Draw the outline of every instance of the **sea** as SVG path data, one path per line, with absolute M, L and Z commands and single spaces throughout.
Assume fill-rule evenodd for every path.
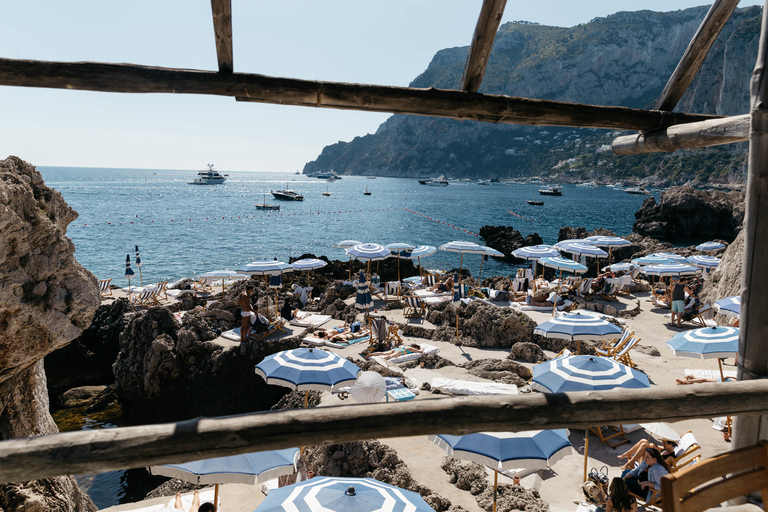
M 561 226 L 609 229 L 621 236 L 630 234 L 635 214 L 646 196 L 631 195 L 608 187 L 590 188 L 564 184 L 562 197 L 538 195 L 541 184 L 494 183 L 483 187 L 475 181 L 451 181 L 448 187 L 428 187 L 411 178 L 375 178 L 343 176 L 339 181 L 329 182 L 301 175 L 258 172 L 230 172 L 224 184 L 205 186 L 187 184 L 197 175 L 197 170 L 166 170 L 63 167 L 38 167 L 48 187 L 55 188 L 79 215 L 66 231 L 76 247 L 76 259 L 99 279 L 113 278 L 112 283 L 126 287 L 125 264 L 127 255 L 135 272 L 131 285 L 176 280 L 214 270 L 233 269 L 248 262 L 276 258 L 284 262 L 307 253 L 347 262 L 345 251 L 332 245 L 349 239 L 386 245 L 397 242 L 437 246 L 456 240 L 484 243 L 477 233 L 483 225 L 512 226 L 524 236 L 537 232 L 545 243 L 556 243 Z M 142 468 L 76 477 L 99 508 L 136 501 L 159 482 Z M 62 430 L 118 427 L 120 414 L 98 416 L 66 410 L 53 415 Z M 452 269 L 460 264 L 459 254 L 440 250 L 420 261 L 425 268 Z M 483 276 L 513 273 L 515 266 L 492 258 L 482 263 Z M 304 196 L 304 202 L 274 201 L 270 191 L 289 188 Z M 460 263 L 476 276 L 480 272 L 481 256 L 466 255 Z M 255 203 L 280 204 L 280 211 L 259 211 Z M 544 206 L 529 206 L 526 200 L 543 200 Z M 142 267 L 137 268 L 135 248 L 139 246 Z

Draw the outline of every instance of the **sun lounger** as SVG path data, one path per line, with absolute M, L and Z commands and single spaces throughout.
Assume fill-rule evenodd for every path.
M 403 314 L 405 318 L 420 318 L 425 315 L 426 309 L 426 304 L 417 297 L 405 297 L 405 306 Z
M 523 311 L 552 311 L 552 306 L 537 306 L 523 303 L 513 302 L 511 306 L 518 308 Z M 569 300 L 565 300 L 562 305 L 558 305 L 556 309 L 559 311 L 563 311 L 569 309 L 573 302 Z
M 199 492 L 199 499 L 201 504 L 207 502 L 213 503 L 215 495 L 215 489 L 207 489 Z M 194 495 L 192 494 L 185 494 L 181 496 L 181 500 L 185 511 L 191 509 L 192 502 Z M 167 507 L 173 509 L 175 502 L 175 496 L 168 503 Z M 219 502 L 217 505 L 217 511 L 221 511 L 221 500 L 219 496 Z
M 166 295 L 178 300 L 181 295 L 187 293 L 185 294 L 190 294 L 194 295 L 195 292 L 191 290 L 169 289 L 166 289 Z
M 427 290 L 415 290 L 413 294 L 422 299 L 436 297 L 452 297 L 453 292 L 435 292 Z
M 278 478 L 275 478 L 270 480 L 265 481 L 261 486 L 261 490 L 264 495 L 268 497 L 269 491 L 279 488 Z
M 328 315 L 313 314 L 299 311 L 296 318 L 290 320 L 290 324 L 301 327 L 318 327 L 328 322 L 332 317 Z
M 149 308 L 149 307 L 160 306 L 161 304 L 157 298 L 156 294 L 153 290 L 145 289 L 140 294 L 133 296 L 132 301 L 135 305 L 140 305 Z
M 685 375 L 691 375 L 697 378 L 716 379 L 720 379 L 720 374 L 719 370 L 699 369 L 684 369 Z M 737 371 L 733 370 L 724 370 L 723 373 L 726 378 L 737 378 Z
M 518 389 L 515 385 L 496 382 L 479 382 L 436 377 L 432 381 L 431 385 L 433 388 L 437 387 L 453 394 L 462 395 L 514 395 L 518 394 Z
M 439 348 L 428 344 L 420 344 L 423 353 L 411 353 L 395 357 L 388 360 L 383 358 L 382 356 L 377 356 L 370 358 L 375 361 L 387 367 L 387 362 L 397 364 L 414 360 L 418 360 L 422 354 L 430 354 L 439 352 Z
M 701 448 L 691 430 L 682 435 L 675 449 L 675 456 L 669 463 L 670 468 L 673 472 L 696 462 L 701 458 L 701 453 L 697 453 Z

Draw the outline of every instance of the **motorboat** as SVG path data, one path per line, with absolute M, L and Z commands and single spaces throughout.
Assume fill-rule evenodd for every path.
M 332 170 L 329 172 L 325 173 L 319 172 L 312 176 L 316 177 L 314 178 L 329 180 L 338 180 L 342 178 Z
M 527 200 L 527 202 L 529 205 L 538 206 L 542 206 L 544 205 L 544 201 Z
M 492 183 L 488 180 L 479 180 L 478 183 L 478 185 L 483 185 L 488 186 Z
M 208 170 L 206 171 L 200 171 L 197 176 L 193 181 L 187 184 L 202 185 L 209 185 L 220 184 L 225 182 L 228 176 L 227 174 L 221 174 L 215 170 L 213 164 L 207 164 Z
M 639 187 L 631 187 L 624 189 L 624 192 L 631 194 L 638 195 L 652 195 L 651 193 L 642 186 L 637 186 Z
M 444 187 L 449 185 L 449 183 L 442 174 L 437 179 L 433 179 L 419 180 L 419 183 L 423 185 L 437 187 Z
M 590 182 L 586 182 L 575 185 L 578 187 L 585 187 L 596 188 L 599 186 L 593 181 L 588 181 Z
M 286 189 L 281 190 L 271 191 L 271 193 L 275 199 L 286 201 L 303 201 L 304 197 L 292 190 Z
M 539 189 L 539 193 L 542 195 L 555 196 L 562 196 L 562 191 L 561 187 L 557 186 L 549 186 L 543 189 Z
M 270 205 L 266 203 L 266 196 L 264 195 L 263 203 L 261 204 L 255 204 L 256 209 L 261 210 L 272 210 L 279 211 L 281 206 L 277 205 Z

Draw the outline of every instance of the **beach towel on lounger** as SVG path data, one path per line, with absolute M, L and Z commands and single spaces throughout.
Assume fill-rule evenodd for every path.
M 318 327 L 328 322 L 332 317 L 329 315 L 312 314 L 306 313 L 299 317 L 292 319 L 289 324 L 302 327 Z
M 431 384 L 433 388 L 438 387 L 453 394 L 466 395 L 498 395 L 503 394 L 510 395 L 514 395 L 518 394 L 518 387 L 512 384 L 506 384 L 495 382 L 479 382 L 453 379 L 434 377 Z
M 200 492 L 199 493 L 200 504 L 207 502 L 213 503 L 215 495 L 215 489 L 208 489 Z M 181 496 L 181 500 L 185 510 L 189 510 L 191 507 L 194 494 L 186 494 Z M 175 502 L 175 496 L 168 503 L 167 507 L 173 509 Z M 219 501 L 217 505 L 217 510 L 221 510 L 221 496 L 219 496 Z
M 396 364 L 405 362 L 413 360 L 418 360 L 422 354 L 428 354 L 435 353 L 439 352 L 439 348 L 437 347 L 426 344 L 420 344 L 420 346 L 423 351 L 422 353 L 413 353 L 403 355 L 392 358 L 388 360 L 383 358 L 383 356 L 376 356 L 370 359 L 374 360 L 387 367 L 387 363 L 392 363 Z

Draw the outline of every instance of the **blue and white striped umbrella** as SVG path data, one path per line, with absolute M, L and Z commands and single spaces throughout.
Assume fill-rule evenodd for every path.
M 640 266 L 635 264 L 629 263 L 615 263 L 604 268 L 613 272 L 626 271 L 631 271 L 636 269 Z
M 686 262 L 686 257 L 678 254 L 667 252 L 658 252 L 651 255 L 652 256 L 657 256 L 662 258 L 666 258 L 672 260 L 673 262 L 684 263 Z
M 439 246 L 439 250 L 444 250 L 450 252 L 480 254 L 484 253 L 482 247 L 477 244 L 472 242 L 460 241 L 453 241 Z
M 294 473 L 300 452 L 298 448 L 290 448 L 282 450 L 259 452 L 194 461 L 181 464 L 169 464 L 152 466 L 148 469 L 152 475 L 159 475 L 174 478 L 178 478 L 197 485 L 235 483 L 254 485 L 277 477 Z
M 126 265 L 125 276 L 129 281 L 130 283 L 130 280 L 135 274 L 131 267 L 130 259 L 130 255 L 128 254 L 127 253 L 126 260 Z
M 445 435 L 430 435 L 429 439 L 445 450 L 449 456 L 483 464 L 497 471 L 505 471 L 516 468 L 524 468 L 533 470 L 546 469 L 572 452 L 567 429 L 556 429 L 554 430 L 539 430 L 519 432 L 485 432 L 468 434 L 463 436 Z
M 271 490 L 265 500 L 253 512 L 312 512 L 316 511 L 329 512 L 333 511 L 346 512 L 435 512 L 418 493 L 389 485 L 370 478 L 317 477 L 309 480 Z
M 703 243 L 694 247 L 698 250 L 703 251 L 711 251 L 721 249 L 725 247 L 722 243 L 712 241 L 710 242 Z
M 463 289 L 463 285 L 459 282 L 459 278 L 458 273 L 454 273 L 453 280 L 454 283 L 453 288 L 453 302 L 457 302 L 464 297 Z
M 638 265 L 645 266 L 661 264 L 669 264 L 674 263 L 675 260 L 669 258 L 652 255 L 648 255 L 638 258 L 632 259 L 631 262 Z
M 587 267 L 571 260 L 559 256 L 555 257 L 542 258 L 538 260 L 538 263 L 546 267 L 554 268 L 563 271 L 571 272 L 576 274 L 585 272 L 587 271 Z
M 630 241 L 620 237 L 608 236 L 590 236 L 585 239 L 588 240 L 598 247 L 615 247 L 631 245 Z
M 359 275 L 356 298 L 355 304 L 355 308 L 361 310 L 368 310 L 373 304 L 372 298 L 368 284 L 367 284 L 364 272 L 361 270 Z
M 720 258 L 715 257 L 711 256 L 701 255 L 695 255 L 687 258 L 686 259 L 687 262 L 695 266 L 710 268 L 717 267 L 721 262 Z
M 505 257 L 503 253 L 493 248 L 486 246 L 480 246 L 483 251 L 481 254 L 485 256 L 501 257 Z
M 534 329 L 534 333 L 549 338 L 554 338 L 570 340 L 592 340 L 613 339 L 622 333 L 622 328 L 599 317 L 591 315 L 587 315 L 579 313 L 572 313 L 553 318 L 539 325 Z
M 263 260 L 261 261 L 255 261 L 242 266 L 235 270 L 239 273 L 250 275 L 279 275 L 284 273 L 291 272 L 294 270 L 292 266 L 283 262 L 275 260 Z
M 616 388 L 646 388 L 651 386 L 648 377 L 644 374 L 620 363 L 610 358 L 582 355 L 575 356 L 559 357 L 533 367 L 532 387 L 542 392 L 555 393 L 579 391 L 608 390 Z
M 570 243 L 558 244 L 558 247 L 564 252 L 581 256 L 582 255 L 598 258 L 607 258 L 608 254 L 607 252 L 594 245 L 580 242 L 574 242 Z
M 690 265 L 678 263 L 670 263 L 668 264 L 662 264 L 650 265 L 643 268 L 642 272 L 648 275 L 661 276 L 677 276 L 694 275 L 701 272 L 700 268 Z
M 345 249 L 353 246 L 362 244 L 362 242 L 355 240 L 343 240 L 333 245 L 333 247 L 338 248 L 343 248 Z
M 294 261 L 291 265 L 294 269 L 299 271 L 306 270 L 311 270 L 324 267 L 328 264 L 324 261 L 316 258 L 305 258 L 298 260 Z
M 347 248 L 345 253 L 362 261 L 380 261 L 385 259 L 391 255 L 391 251 L 383 245 L 371 243 L 363 243 Z
M 393 257 L 397 252 L 404 251 L 410 251 L 416 248 L 414 245 L 406 243 L 397 242 L 395 243 L 385 245 L 393 253 Z
M 407 250 L 399 251 L 393 254 L 397 255 L 401 258 L 406 259 L 417 259 L 421 257 L 425 257 L 429 256 L 433 254 L 437 251 L 437 247 L 423 245 L 415 247 L 413 250 Z
M 735 317 L 739 317 L 740 313 L 741 300 L 741 296 L 732 296 L 716 301 L 714 304 L 715 309 L 720 313 Z
M 667 346 L 676 356 L 702 358 L 723 358 L 735 356 L 738 351 L 739 329 L 732 327 L 706 327 L 678 333 L 667 342 Z
M 558 250 L 552 246 L 548 245 L 537 245 L 535 246 L 531 246 L 521 247 L 513 251 L 512 254 L 516 258 L 528 260 L 536 260 L 547 257 L 556 257 L 561 255 Z
M 346 359 L 331 352 L 312 348 L 299 348 L 280 352 L 268 356 L 255 367 L 256 374 L 264 378 L 267 384 L 283 386 L 296 390 L 331 390 L 336 387 L 341 387 L 352 384 L 356 381 L 360 368 Z
M 244 274 L 234 271 L 226 269 L 228 270 L 220 270 L 212 271 L 201 274 L 197 276 L 200 279 L 210 278 L 213 279 L 220 278 L 222 279 L 239 280 L 247 278 Z
M 137 267 L 141 267 L 141 262 L 139 250 L 138 245 L 135 245 L 136 261 L 136 263 Z
M 594 245 L 592 241 L 585 238 L 586 239 L 567 239 L 559 241 L 554 244 L 554 246 L 558 248 L 562 246 L 563 245 L 565 245 L 573 243 L 584 243 L 592 245 Z

